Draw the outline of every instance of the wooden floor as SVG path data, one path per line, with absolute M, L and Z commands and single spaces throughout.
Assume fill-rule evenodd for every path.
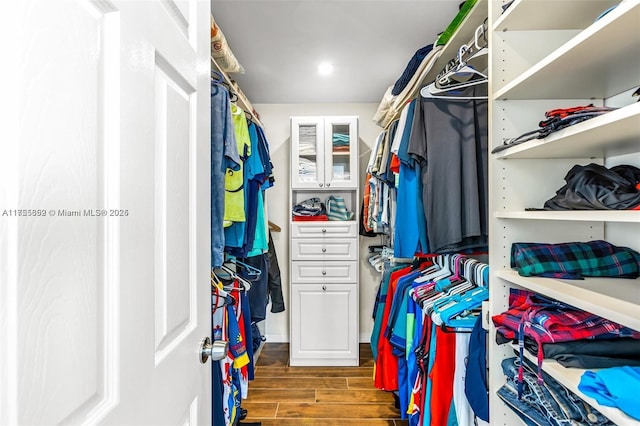
M 394 407 L 394 399 L 392 394 L 378 390 L 373 385 L 373 360 L 369 344 L 360 344 L 360 367 L 289 367 L 289 349 L 287 343 L 267 343 L 260 354 L 255 371 L 255 379 L 249 383 L 248 399 L 242 401 L 242 407 L 248 410 L 248 417 L 242 422 L 260 422 L 264 426 L 282 426 L 305 425 L 330 426 L 345 425 L 384 426 L 407 425 L 406 421 L 400 420 L 399 410 Z

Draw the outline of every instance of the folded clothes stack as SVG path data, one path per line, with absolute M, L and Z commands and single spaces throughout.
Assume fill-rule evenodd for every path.
M 318 197 L 313 197 L 308 199 L 304 200 L 297 204 L 293 206 L 293 216 L 315 216 L 327 213 L 324 205 Z
M 545 112 L 545 119 L 539 122 L 539 128 L 531 131 L 526 132 L 515 138 L 504 140 L 502 144 L 493 149 L 490 153 L 496 153 L 534 139 L 543 139 L 555 132 L 617 109 L 612 107 L 596 107 L 592 104 L 584 106 L 579 106 L 568 108 L 556 109 Z

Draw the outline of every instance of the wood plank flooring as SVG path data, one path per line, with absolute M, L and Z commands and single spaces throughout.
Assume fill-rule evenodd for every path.
M 394 399 L 392 394 L 376 389 L 373 385 L 373 360 L 369 344 L 360 344 L 360 365 L 356 367 L 289 367 L 289 348 L 287 343 L 266 343 L 261 353 L 255 368 L 255 379 L 249 383 L 248 399 L 242 401 L 242 407 L 248 410 L 248 416 L 243 422 L 260 422 L 264 426 L 296 426 L 300 425 L 323 426 L 357 426 L 407 426 L 407 421 L 400 419 L 400 411 L 394 407 Z

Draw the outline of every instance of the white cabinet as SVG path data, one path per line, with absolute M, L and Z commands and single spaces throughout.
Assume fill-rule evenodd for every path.
M 296 366 L 314 366 L 318 365 L 327 366 L 358 366 L 358 337 L 357 286 L 353 284 L 291 284 L 291 313 L 292 317 L 291 330 L 292 338 L 290 344 L 292 356 L 289 365 Z
M 358 184 L 358 149 L 357 116 L 340 117 L 291 117 L 291 181 L 290 200 L 291 206 L 310 198 L 318 198 L 325 204 L 330 195 L 342 197 L 348 210 L 354 213 L 352 220 L 339 221 L 294 221 L 292 216 L 290 224 L 290 274 L 291 280 L 290 323 L 290 366 L 355 366 L 359 364 L 358 305 L 358 209 L 359 205 Z
M 292 117 L 291 121 L 292 129 L 291 139 L 292 149 L 291 187 L 296 189 L 339 188 L 353 188 L 358 186 L 357 165 L 357 125 L 358 121 L 356 116 L 339 116 L 337 117 Z
M 507 309 L 509 288 L 522 288 L 543 294 L 640 331 L 640 281 L 611 278 L 589 278 L 579 281 L 520 277 L 509 265 L 511 244 L 518 241 L 554 243 L 603 239 L 615 244 L 640 250 L 640 213 L 632 211 L 525 211 L 529 207 L 540 208 L 564 183 L 564 177 L 573 165 L 595 163 L 609 167 L 620 164 L 640 165 L 640 107 L 630 95 L 639 83 L 640 55 L 628 53 L 640 51 L 640 1 L 626 1 L 597 21 L 599 14 L 619 1 L 601 0 L 577 1 L 516 0 L 503 14 L 501 0 L 489 0 L 490 49 L 492 57 L 490 64 L 490 149 L 537 127 L 546 110 L 590 104 L 622 107 L 617 110 L 554 133 L 544 139 L 534 139 L 490 156 L 490 240 L 491 290 L 490 314 L 495 315 Z M 493 344 L 489 348 L 491 424 L 510 426 L 522 422 L 496 397 L 496 392 L 504 383 L 500 361 L 514 354 L 510 348 Z M 602 406 L 576 389 L 583 370 L 566 368 L 545 360 L 544 370 L 616 423 L 622 425 L 640 425 L 616 408 Z M 490 342 L 495 342 L 495 330 L 492 326 Z
M 358 236 L 352 220 L 346 229 L 344 222 L 323 222 L 321 227 L 310 227 L 308 223 L 291 223 L 290 251 L 291 255 L 290 270 L 291 283 L 290 352 L 290 366 L 336 366 L 357 366 L 359 362 L 358 309 Z M 304 236 L 310 228 L 320 232 L 320 237 L 314 233 L 312 238 Z M 337 230 L 348 230 L 344 233 L 338 233 Z

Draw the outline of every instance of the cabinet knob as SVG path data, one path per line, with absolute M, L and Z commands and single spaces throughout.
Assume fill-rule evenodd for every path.
M 332 184 L 328 183 L 326 185 L 327 187 L 331 187 L 329 186 Z
M 323 187 L 324 185 L 325 184 L 319 183 L 319 187 Z
M 326 233 L 328 231 L 326 229 L 322 229 L 322 233 Z
M 323 247 L 322 250 L 323 253 L 326 252 L 326 248 Z
M 323 285 L 322 287 L 323 291 L 326 291 L 327 287 L 326 289 L 326 285 Z
M 326 275 L 327 271 L 326 273 L 326 270 L 323 270 L 322 273 L 322 275 Z

